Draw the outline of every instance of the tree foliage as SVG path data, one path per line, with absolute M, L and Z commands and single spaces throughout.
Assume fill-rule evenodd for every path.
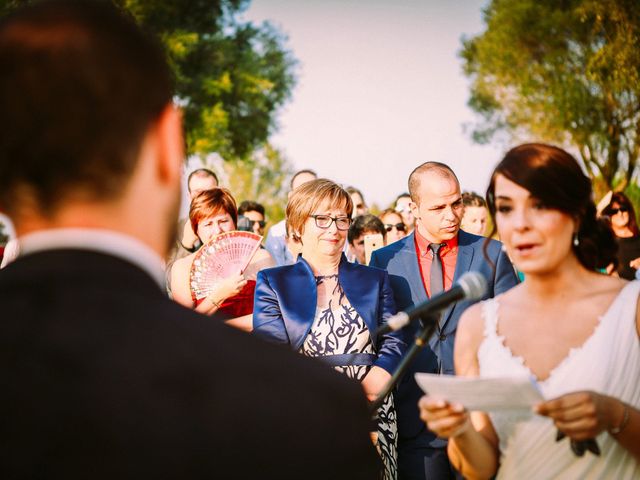
M 500 133 L 506 134 L 511 142 L 532 138 L 562 144 L 578 152 L 592 178 L 602 180 L 598 190 L 626 187 L 633 178 L 640 151 L 640 4 L 635 0 L 493 0 L 484 11 L 485 32 L 475 37 L 463 39 L 462 59 L 465 73 L 472 80 L 469 104 L 483 118 L 473 132 L 473 139 L 480 143 L 487 142 Z
M 292 55 L 285 47 L 285 37 L 268 22 L 258 26 L 237 19 L 248 3 L 242 0 L 116 0 L 119 4 L 132 14 L 139 22 L 158 35 L 165 45 L 169 60 L 175 75 L 177 96 L 183 107 L 189 152 L 203 154 L 217 151 L 224 159 L 243 158 L 266 141 L 276 124 L 275 116 L 279 108 L 289 97 L 295 82 L 294 69 L 296 63 Z
M 282 152 L 267 143 L 253 152 L 241 162 L 225 162 L 215 155 L 208 156 L 201 160 L 202 165 L 211 169 L 217 173 L 221 184 L 232 192 L 238 204 L 244 200 L 251 200 L 259 202 L 265 207 L 267 220 L 272 225 L 286 216 L 284 209 L 286 205 L 289 181 L 292 174 L 292 167 Z
M 294 72 L 296 61 L 286 47 L 284 35 L 267 23 L 258 26 L 239 20 L 239 16 L 248 4 L 248 0 L 111 0 L 162 40 L 175 77 L 177 99 L 183 108 L 187 143 L 190 153 L 206 154 L 217 151 L 224 159 L 242 159 L 266 141 L 276 124 L 275 116 L 279 108 L 289 97 L 295 82 Z M 32 0 L 0 0 L 0 12 L 7 12 Z

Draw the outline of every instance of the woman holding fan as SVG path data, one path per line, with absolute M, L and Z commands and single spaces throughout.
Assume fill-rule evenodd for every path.
M 215 312 L 225 316 L 229 324 L 248 331 L 252 328 L 253 295 L 254 295 L 256 274 L 261 269 L 275 265 L 270 255 L 266 250 L 259 248 L 254 255 L 245 271 L 235 273 L 214 284 L 210 293 L 205 298 L 197 299 L 191 284 L 191 273 L 197 252 L 176 261 L 171 269 L 171 290 L 175 301 L 204 314 L 211 314 Z M 236 230 L 237 218 L 236 202 L 228 190 L 219 187 L 199 193 L 191 202 L 189 217 L 193 230 L 204 245 L 218 234 Z

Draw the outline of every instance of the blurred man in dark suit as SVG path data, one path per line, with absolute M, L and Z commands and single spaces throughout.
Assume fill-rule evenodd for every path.
M 187 310 L 163 296 L 162 260 L 170 245 L 177 215 L 184 144 L 179 113 L 172 104 L 171 77 L 160 47 L 109 3 L 58 1 L 29 6 L 0 21 L 0 207 L 12 216 L 22 245 L 19 258 L 0 272 L 0 375 L 2 379 L 0 441 L 2 478 L 375 478 L 378 460 L 368 435 L 369 419 L 360 387 L 321 366 Z

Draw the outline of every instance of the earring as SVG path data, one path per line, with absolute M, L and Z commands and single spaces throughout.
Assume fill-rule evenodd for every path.
M 574 247 L 578 247 L 580 243 L 579 240 L 578 233 L 576 232 L 573 237 L 573 245 Z

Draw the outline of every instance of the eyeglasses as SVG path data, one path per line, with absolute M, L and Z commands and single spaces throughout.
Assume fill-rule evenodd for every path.
M 266 225 L 266 221 L 262 220 L 263 221 L 252 220 L 248 220 L 250 223 L 252 227 L 257 223 L 260 227 L 260 228 L 264 228 Z
M 625 213 L 623 212 L 628 212 L 628 207 L 624 206 L 621 206 L 617 208 L 611 208 L 609 209 L 610 215 L 615 215 L 619 212 Z
M 404 232 L 406 227 L 404 223 L 399 223 L 395 224 L 385 224 L 385 228 L 387 232 L 391 232 L 391 230 L 395 228 L 396 230 L 400 232 Z
M 314 218 L 316 226 L 323 229 L 327 229 L 331 226 L 332 222 L 335 222 L 337 229 L 343 231 L 349 229 L 351 222 L 351 218 L 347 217 L 333 217 L 326 215 L 310 215 L 311 218 Z

